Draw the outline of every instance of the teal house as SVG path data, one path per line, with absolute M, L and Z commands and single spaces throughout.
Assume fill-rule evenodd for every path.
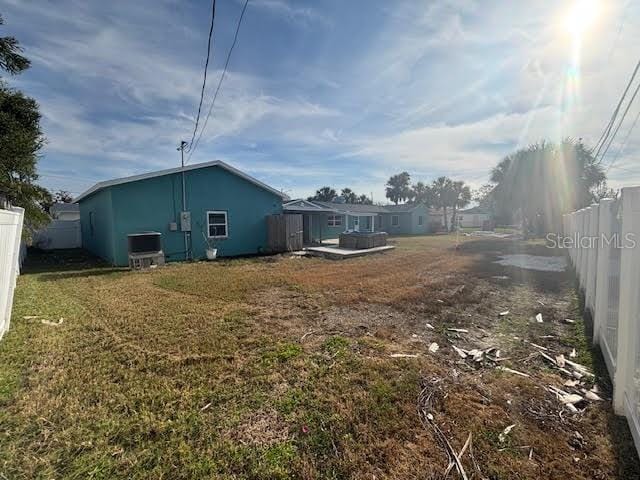
M 320 243 L 324 240 L 336 238 L 344 231 L 359 231 L 363 232 L 384 231 L 391 235 L 414 235 L 430 233 L 430 221 L 428 208 L 422 204 L 382 205 L 348 204 L 350 203 L 313 201 L 298 199 L 284 203 L 283 208 L 285 214 L 301 214 L 303 219 L 303 240 L 305 244 L 311 244 Z
M 161 245 L 167 261 L 205 258 L 205 251 L 209 242 L 217 248 L 219 256 L 231 256 L 257 254 L 264 252 L 267 245 L 267 216 L 282 213 L 282 200 L 288 200 L 286 195 L 221 161 L 214 161 L 205 163 L 175 168 L 98 183 L 73 200 L 79 204 L 83 247 L 114 265 L 121 266 L 128 265 L 128 236 L 146 232 L 157 232 L 161 234 Z

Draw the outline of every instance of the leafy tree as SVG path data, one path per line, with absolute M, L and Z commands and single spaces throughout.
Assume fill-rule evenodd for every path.
M 352 190 L 349 188 L 343 188 L 341 191 L 341 196 L 345 199 L 345 203 L 349 203 L 352 204 L 357 203 L 358 197 L 356 193 Z
M 49 192 L 35 183 L 38 178 L 36 167 L 39 152 L 45 142 L 40 127 L 40 115 L 36 101 L 13 89 L 9 88 L 7 84 L 0 79 L 0 196 L 13 205 L 23 207 L 25 211 L 26 222 L 31 226 L 36 227 L 47 222 L 48 218 L 42 207 L 52 199 Z M 21 55 L 21 49 L 16 39 L 12 37 L 0 37 L 0 69 L 14 75 L 30 67 L 30 61 Z M 4 23 L 0 15 L 0 26 Z
M 51 206 L 55 203 L 73 203 L 73 198 L 70 192 L 63 190 L 59 190 L 55 192 L 49 192 L 49 197 L 50 201 L 45 201 L 41 202 L 41 206 L 45 211 L 50 212 Z
M 503 159 L 492 171 L 491 179 L 496 185 L 492 193 L 498 208 L 520 213 L 526 233 L 534 229 L 540 234 L 546 231 L 557 231 L 561 226 L 561 215 L 588 205 L 595 200 L 594 191 L 605 181 L 605 175 L 601 167 L 596 161 L 591 152 L 582 142 L 567 138 L 558 144 L 543 141 L 517 151 Z
M 444 176 L 442 176 L 433 181 L 431 188 L 433 192 L 433 205 L 438 208 L 442 208 L 444 219 L 444 225 L 446 231 L 448 228 L 447 208 L 453 204 L 453 192 L 452 187 L 453 183 L 452 180 Z
M 595 202 L 598 202 L 603 199 L 608 198 L 615 199 L 618 197 L 619 191 L 608 187 L 606 180 L 604 180 L 593 192 Z
M 420 181 L 412 186 L 413 198 L 413 202 L 417 203 L 421 203 L 429 207 L 434 204 L 434 193 L 431 187 L 427 185 Z
M 360 194 L 362 195 L 358 196 L 357 200 L 355 203 L 366 205 L 372 205 L 373 203 L 373 201 L 368 197 L 364 194 Z
M 470 202 L 472 197 L 470 187 L 466 185 L 463 181 L 453 181 L 451 185 L 451 192 L 452 222 L 451 228 L 452 230 L 457 223 L 457 210 L 466 207 Z
M 21 54 L 22 50 L 17 40 L 13 37 L 7 36 L 9 37 L 0 37 L 0 69 L 5 71 L 13 75 L 17 74 L 27 69 L 30 65 L 30 61 Z M 4 24 L 3 18 L 0 14 L 0 25 Z
M 73 202 L 73 198 L 70 192 L 63 190 L 59 190 L 53 194 L 53 201 L 56 203 L 71 203 Z
M 39 226 L 47 221 L 47 217 L 41 205 L 51 202 L 50 193 L 44 188 L 39 186 L 35 183 L 38 178 L 36 167 L 39 152 L 44 142 L 39 123 L 40 117 L 37 103 L 32 99 L 0 82 L 0 195 L 6 198 L 10 204 L 24 208 L 27 222 L 32 226 Z
M 478 206 L 489 211 L 493 211 L 492 193 L 495 187 L 495 185 L 489 183 L 482 185 L 479 189 L 472 191 L 472 200 L 478 203 Z
M 324 186 L 317 190 L 314 196 L 307 197 L 309 201 L 317 200 L 318 201 L 330 202 L 334 200 L 337 196 L 336 191 L 332 188 L 328 186 Z
M 390 177 L 386 184 L 386 197 L 397 205 L 400 201 L 404 201 L 413 198 L 413 192 L 410 186 L 410 175 L 407 171 L 394 175 Z

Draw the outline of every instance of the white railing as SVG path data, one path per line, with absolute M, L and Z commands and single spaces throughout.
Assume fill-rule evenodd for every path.
M 11 316 L 14 289 L 24 255 L 24 248 L 21 244 L 24 210 L 20 208 L 15 207 L 8 210 L 0 210 L 0 340 L 8 329 Z
M 619 199 L 604 199 L 596 204 L 563 216 L 564 235 L 571 238 L 568 254 L 576 272 L 580 288 L 584 292 L 585 306 L 593 318 L 593 342 L 600 347 L 614 387 L 613 405 L 616 413 L 627 417 L 637 448 L 640 453 L 640 187 L 623 188 Z

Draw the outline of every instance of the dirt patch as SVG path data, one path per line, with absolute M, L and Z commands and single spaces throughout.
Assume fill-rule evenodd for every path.
M 567 263 L 565 257 L 549 256 L 539 256 L 524 254 L 513 254 L 509 255 L 501 255 L 496 263 L 503 266 L 511 266 L 531 270 L 551 272 L 561 272 L 565 271 Z

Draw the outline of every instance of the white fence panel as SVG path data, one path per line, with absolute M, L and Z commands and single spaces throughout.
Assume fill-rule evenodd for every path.
M 580 288 L 585 292 L 585 308 L 592 312 L 594 331 L 594 343 L 600 346 L 614 387 L 613 404 L 615 412 L 627 417 L 637 448 L 640 453 L 640 187 L 623 188 L 619 199 L 603 199 L 600 203 L 569 214 L 564 222 L 565 234 L 572 237 L 575 243 L 568 253 L 576 271 Z
M 22 208 L 13 208 L 10 210 L 0 210 L 0 340 L 8 329 L 12 311 L 13 297 L 16 281 L 19 271 L 21 259 L 21 240 L 24 212 Z
M 595 312 L 595 301 L 598 275 L 596 271 L 599 246 L 598 238 L 599 234 L 599 208 L 597 204 L 594 204 L 589 207 L 589 229 L 588 233 L 590 238 L 589 243 L 589 248 L 587 252 L 587 274 L 585 288 L 585 303 L 591 312 Z
M 80 220 L 56 220 L 51 220 L 51 223 L 34 234 L 33 245 L 44 250 L 79 248 L 82 246 L 81 237 L 81 231 Z

